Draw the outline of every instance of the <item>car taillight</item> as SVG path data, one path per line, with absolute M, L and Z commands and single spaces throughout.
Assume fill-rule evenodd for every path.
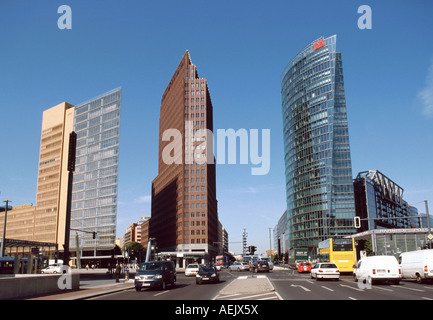
M 339 272 L 338 268 L 335 272 Z
M 424 272 L 427 273 L 428 273 L 428 266 L 426 266 L 428 265 L 424 266 Z
M 376 270 L 374 268 L 372 271 L 373 274 L 376 274 Z
M 399 269 L 399 274 L 401 274 L 401 269 Z
M 324 271 L 319 269 L 319 270 L 317 271 L 322 272 Z

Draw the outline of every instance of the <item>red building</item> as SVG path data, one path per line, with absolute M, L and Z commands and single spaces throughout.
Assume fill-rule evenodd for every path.
M 213 109 L 206 78 L 199 78 L 196 67 L 192 62 L 187 50 L 163 94 L 160 108 L 159 131 L 159 159 L 158 174 L 152 183 L 152 208 L 150 224 L 150 236 L 156 240 L 160 255 L 177 260 L 179 267 L 192 261 L 212 261 L 218 251 L 218 221 L 214 156 L 207 153 L 206 137 L 204 133 L 213 131 Z

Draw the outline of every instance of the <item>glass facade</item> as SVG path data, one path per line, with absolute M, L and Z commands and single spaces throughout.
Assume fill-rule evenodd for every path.
M 397 258 L 402 252 L 406 252 L 425 249 L 428 243 L 427 235 L 429 234 L 428 228 L 413 228 L 403 229 L 399 229 L 374 229 L 358 233 L 352 236 L 358 243 L 362 250 L 363 245 L 360 244 L 364 241 L 369 240 L 371 241 L 371 248 L 375 255 L 393 255 Z
M 74 130 L 77 134 L 76 165 L 73 182 L 72 206 L 71 215 L 71 227 L 89 232 L 97 232 L 95 240 L 92 233 L 78 232 L 81 249 L 93 250 L 102 249 L 110 249 L 114 248 L 116 233 L 117 199 L 119 142 L 121 89 L 118 88 L 75 107 L 75 115 Z M 75 233 L 72 229 L 70 245 L 72 249 L 76 247 Z
M 376 169 L 359 173 L 354 181 L 354 188 L 356 215 L 361 218 L 361 227 L 358 231 L 363 231 L 377 229 L 400 228 L 417 228 L 420 226 L 417 208 L 409 206 L 407 202 L 403 200 L 403 189 L 390 179 Z
M 350 150 L 341 53 L 336 51 L 336 35 L 326 38 L 320 38 L 310 43 L 288 64 L 283 73 L 281 81 L 282 109 L 283 116 L 285 173 L 289 239 L 289 248 L 310 248 L 310 256 L 316 256 L 317 243 L 330 237 L 347 235 L 354 233 L 353 218 L 355 214 Z

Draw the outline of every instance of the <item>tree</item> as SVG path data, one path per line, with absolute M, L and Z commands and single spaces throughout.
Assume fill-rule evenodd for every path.
M 124 252 L 126 251 L 131 259 L 135 259 L 138 257 L 140 257 L 140 252 L 142 253 L 145 251 L 143 246 L 139 243 L 135 242 L 128 242 L 128 243 L 124 245 L 122 251 Z
M 371 256 L 373 255 L 372 244 L 371 240 L 366 240 L 364 244 L 364 249 L 366 252 L 367 256 Z

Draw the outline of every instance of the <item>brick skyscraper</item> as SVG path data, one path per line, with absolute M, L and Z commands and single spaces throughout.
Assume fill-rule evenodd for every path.
M 207 158 L 213 160 L 213 154 L 207 155 L 206 138 L 196 134 L 208 130 L 213 131 L 213 110 L 206 79 L 198 77 L 196 66 L 191 61 L 189 53 L 187 50 L 162 96 L 159 125 L 159 159 L 158 176 L 152 181 L 152 214 L 150 224 L 150 236 L 156 239 L 159 251 L 174 254 L 178 258 L 177 262 L 181 265 L 188 262 L 192 259 L 208 260 L 213 258 L 217 252 L 218 241 L 218 220 L 216 192 L 215 166 L 213 161 L 206 161 Z M 168 142 L 165 135 L 173 131 L 180 133 L 177 140 L 172 136 Z M 168 151 L 174 162 L 169 162 L 164 157 L 164 153 Z

